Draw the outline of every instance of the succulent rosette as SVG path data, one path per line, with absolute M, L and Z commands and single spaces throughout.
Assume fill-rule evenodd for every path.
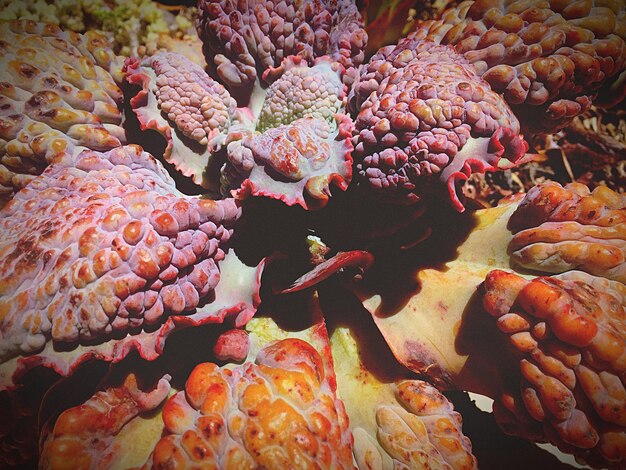
M 197 31 L 204 44 L 205 57 L 216 78 L 226 85 L 233 95 L 245 95 L 240 103 L 245 104 L 254 84 L 263 78 L 266 71 L 280 66 L 282 60 L 290 56 L 299 56 L 311 65 L 316 58 L 328 55 L 352 74 L 364 59 L 367 36 L 363 28 L 361 16 L 354 2 L 347 0 L 314 1 L 306 0 L 238 2 L 229 1 L 212 2 L 201 0 L 198 4 Z
M 532 0 L 521 4 L 509 0 L 497 1 L 465 1 L 443 13 L 441 19 L 424 22 L 409 37 L 451 45 L 474 66 L 478 74 L 490 84 L 493 90 L 503 95 L 520 119 L 525 130 L 532 132 L 553 132 L 567 125 L 575 117 L 588 109 L 599 90 L 610 88 L 614 104 L 622 99 L 626 90 L 622 75 L 626 61 L 626 34 L 624 28 L 626 9 L 623 1 L 608 2 L 591 0 L 577 2 Z
M 85 150 L 71 165 L 53 164 L 14 197 L 1 212 L 0 226 L 3 234 L 0 249 L 2 253 L 0 307 L 2 313 L 0 333 L 1 389 L 16 387 L 22 373 L 38 364 L 50 367 L 63 376 L 70 374 L 75 366 L 91 356 L 116 362 L 136 348 L 143 358 L 154 359 L 160 354 L 167 336 L 178 327 L 230 321 L 240 327 L 254 314 L 258 299 L 259 271 L 255 268 L 247 269 L 232 252 L 227 253 L 227 244 L 241 210 L 234 200 L 216 201 L 186 197 L 177 191 L 171 178 L 156 160 L 136 146 L 125 146 L 103 153 Z
M 0 87 L 0 193 L 4 197 L 9 196 L 40 174 L 58 154 L 77 153 L 86 148 L 104 151 L 120 146 L 125 140 L 121 111 L 122 93 L 117 84 L 121 79 L 121 59 L 114 54 L 107 39 L 98 33 L 90 32 L 83 35 L 61 31 L 58 27 L 25 21 L 0 22 L 0 66 L 3 72 Z
M 277 198 L 289 205 L 298 204 L 307 209 L 325 205 L 331 193 L 330 186 L 334 185 L 343 190 L 347 189 L 352 175 L 352 149 L 351 136 L 353 124 L 350 118 L 343 113 L 346 97 L 345 85 L 341 81 L 340 74 L 341 66 L 325 57 L 316 60 L 314 66 L 310 66 L 300 57 L 289 57 L 284 60 L 278 68 L 266 72 L 263 77 L 272 82 L 265 91 L 260 106 L 253 104 L 250 109 L 248 123 L 233 130 L 228 136 L 227 161 L 222 169 L 221 186 L 222 193 L 226 194 L 234 188 L 238 197 L 244 197 L 249 194 Z
M 125 64 L 125 79 L 128 83 L 141 86 L 139 90 L 130 100 L 130 104 L 138 118 L 141 130 L 154 130 L 162 134 L 167 142 L 163 158 L 170 163 L 185 176 L 192 178 L 196 184 L 206 187 L 210 186 L 206 175 L 207 167 L 213 155 L 223 146 L 236 109 L 236 102 L 222 85 L 210 78 L 200 66 L 178 53 L 162 52 L 142 60 L 128 59 Z
M 626 463 L 625 197 L 604 187 L 544 183 L 491 209 L 465 211 L 459 187 L 471 174 L 504 170 L 531 160 L 522 130 L 546 132 L 560 127 L 588 107 L 596 95 L 623 97 L 624 6 L 622 1 L 482 0 L 462 2 L 363 64 L 366 36 L 356 4 L 350 0 L 199 1 L 196 24 L 209 67 L 172 51 L 122 60 L 99 33 L 72 34 L 27 21 L 0 24 L 0 194 L 7 202 L 0 215 L 0 465 L 35 464 L 48 468 L 397 468 L 476 469 L 479 459 L 499 453 L 474 436 L 485 431 L 464 391 L 489 397 L 502 432 L 557 448 L 588 465 L 618 470 Z M 546 461 L 545 449 L 499 434 Z M 322 209 L 336 189 L 346 191 L 355 171 L 354 187 Z M 395 24 L 392 10 L 380 23 Z
M 448 46 L 439 46 L 428 42 L 404 39 L 397 45 L 383 48 L 361 69 L 350 96 L 350 109 L 357 114 L 354 134 L 356 167 L 360 180 L 365 186 L 401 202 L 410 203 L 419 200 L 424 191 L 443 186 L 452 204 L 459 210 L 463 210 L 463 205 L 457 193 L 457 182 L 465 180 L 474 172 L 494 171 L 511 167 L 526 160 L 524 156 L 528 146 L 519 132 L 519 122 L 503 99 L 481 80 L 469 63 Z

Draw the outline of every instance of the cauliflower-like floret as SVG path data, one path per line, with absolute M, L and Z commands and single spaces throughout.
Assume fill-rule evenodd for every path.
M 333 377 L 326 374 L 321 356 L 309 343 L 298 339 L 287 339 L 266 345 L 258 354 L 255 363 L 248 362 L 232 369 L 221 368 L 211 363 L 204 363 L 195 367 L 186 383 L 185 389 L 167 400 L 163 412 L 164 436 L 156 445 L 146 468 L 185 468 L 201 464 L 223 468 L 252 468 L 283 469 L 297 464 L 298 468 L 352 468 L 352 441 L 343 404 L 336 396 Z
M 511 218 L 508 228 L 515 234 L 509 246 L 511 260 L 522 267 L 546 272 L 557 273 L 578 269 L 600 276 L 626 283 L 626 197 L 602 186 L 597 187 L 592 193 L 584 184 L 572 183 L 564 187 L 554 182 L 546 182 L 531 189 Z
M 490 272 L 485 281 L 484 308 L 495 317 L 498 329 L 508 336 L 510 346 L 519 354 L 519 389 L 504 390 L 494 408 L 496 418 L 506 432 L 541 441 L 548 441 L 592 464 L 623 469 L 626 459 L 626 288 L 623 284 L 575 271 L 556 277 L 544 277 L 528 280 L 514 274 L 497 270 Z
M 623 1 L 582 0 L 574 2 L 559 0 L 530 0 L 522 2 L 507 0 L 465 1 L 444 13 L 441 19 L 422 23 L 410 37 L 452 45 L 469 61 L 496 92 L 502 93 L 520 119 L 525 130 L 532 132 L 553 132 L 565 126 L 577 115 L 587 110 L 599 88 L 617 85 L 613 91 L 614 101 L 619 101 L 626 91 L 625 82 L 618 77 L 623 73 L 626 60 L 626 9 Z
M 261 77 L 266 70 L 278 66 L 285 57 L 298 55 L 310 63 L 317 57 L 327 55 L 344 66 L 350 72 L 363 61 L 367 35 L 362 27 L 362 20 L 355 4 L 350 0 L 290 0 L 286 1 L 262 0 L 245 2 L 228 0 L 216 2 L 201 0 L 198 4 L 197 31 L 204 44 L 206 58 L 216 75 L 233 92 L 249 92 L 258 76 Z
M 184 313 L 188 322 L 223 321 L 231 306 L 237 302 L 238 323 L 245 323 L 254 311 L 251 305 L 219 298 L 221 273 L 226 247 L 240 210 L 234 200 L 216 201 L 184 196 L 175 189 L 174 182 L 159 162 L 136 146 L 125 146 L 103 153 L 85 151 L 67 166 L 59 162 L 52 165 L 11 200 L 0 213 L 0 254 L 0 358 L 4 363 L 18 354 L 40 352 L 50 341 L 70 347 L 97 339 L 105 339 L 134 329 L 127 339 L 131 344 L 107 352 L 114 358 L 123 357 L 134 346 L 147 358 L 155 358 L 162 348 L 164 339 L 174 326 L 168 318 Z M 217 306 L 212 311 L 206 302 L 217 297 Z M 46 349 L 43 353 L 55 358 L 56 352 Z M 3 382 L 10 379 L 10 374 L 3 371 Z M 69 359 L 76 362 L 80 358 L 74 353 Z
M 138 118 L 142 129 L 153 129 L 163 134 L 167 141 L 164 157 L 186 176 L 192 177 L 197 184 L 207 186 L 204 176 L 211 155 L 220 148 L 226 138 L 236 107 L 236 102 L 222 85 L 211 79 L 201 67 L 178 53 L 163 52 L 147 58 L 140 63 L 134 59 L 128 59 L 125 65 L 126 79 L 129 83 L 141 86 L 141 90 L 129 101 Z
M 91 31 L 84 35 L 62 32 L 57 26 L 22 21 L 18 22 L 0 22 L 0 67 L 3 71 L 0 86 L 0 193 L 6 197 L 24 186 L 43 170 L 58 155 L 66 151 L 77 153 L 84 149 L 106 150 L 123 145 L 125 134 L 121 126 L 122 117 L 121 110 L 122 93 L 116 83 L 121 77 L 121 60 L 113 54 L 105 37 Z
M 440 46 L 427 42 L 404 39 L 396 46 L 384 47 L 363 67 L 351 92 L 349 104 L 353 112 L 358 113 L 355 125 L 355 159 L 360 180 L 372 188 L 404 202 L 416 202 L 422 192 L 435 182 L 443 183 L 454 206 L 459 210 L 464 210 L 456 192 L 455 182 L 466 179 L 473 172 L 495 171 L 520 162 L 528 146 L 519 134 L 519 123 L 504 100 L 490 89 L 489 85 L 478 77 L 469 63 L 449 46 Z
M 332 62 L 326 57 L 316 60 L 315 65 L 309 66 L 301 57 L 289 57 L 283 61 L 279 67 L 268 72 L 263 77 L 268 81 L 274 80 L 266 91 L 265 97 L 256 126 L 257 131 L 262 132 L 268 129 L 291 123 L 296 120 L 306 116 L 310 116 L 326 120 L 331 127 L 335 127 L 335 114 L 340 113 L 345 103 L 346 91 L 339 74 L 337 64 Z

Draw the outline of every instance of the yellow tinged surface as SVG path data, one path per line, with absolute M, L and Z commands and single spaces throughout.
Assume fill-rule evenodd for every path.
M 383 310 L 384 300 L 380 295 L 369 296 L 366 292 L 357 292 L 367 310 L 371 312 L 374 320 L 399 361 L 415 372 L 426 372 L 435 380 L 440 379 L 444 385 L 454 384 L 479 393 L 487 394 L 497 382 L 495 372 L 498 368 L 493 357 L 493 364 L 486 363 L 483 359 L 492 357 L 494 353 L 490 350 L 498 341 L 489 337 L 488 317 L 482 310 L 482 305 L 477 291 L 489 271 L 496 269 L 512 270 L 507 252 L 507 247 L 512 237 L 506 225 L 517 204 L 509 204 L 493 208 L 476 211 L 473 217 L 475 227 L 466 239 L 457 248 L 457 257 L 442 267 L 423 269 L 417 272 L 418 290 L 405 305 L 396 311 Z

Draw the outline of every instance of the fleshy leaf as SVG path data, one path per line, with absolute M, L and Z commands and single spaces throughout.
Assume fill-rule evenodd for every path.
M 135 375 L 129 374 L 123 384 L 117 387 L 110 387 L 97 393 L 83 404 L 65 411 L 57 419 L 54 428 L 43 445 L 40 460 L 40 466 L 55 469 L 70 465 L 75 468 L 111 468 L 122 464 L 119 459 L 120 449 L 124 442 L 120 435 L 124 427 L 142 413 L 146 413 L 158 407 L 166 398 L 170 389 L 169 379 L 168 375 L 160 380 L 154 390 L 146 392 L 139 389 Z M 138 440 L 133 440 L 133 454 L 140 455 L 142 450 Z
M 335 328 L 331 336 L 331 343 L 338 381 L 338 391 L 346 406 L 354 439 L 355 460 L 359 469 L 414 468 L 477 469 L 477 459 L 473 456 L 471 442 L 461 432 L 461 415 L 454 411 L 452 404 L 434 387 L 426 382 L 408 378 L 389 381 L 368 370 L 361 361 L 359 347 L 350 329 L 344 326 Z
M 443 13 L 441 19 L 422 22 L 409 37 L 451 45 L 468 60 L 497 93 L 501 93 L 512 107 L 527 132 L 532 133 L 541 132 L 552 133 L 569 124 L 573 118 L 589 109 L 597 90 L 615 85 L 613 97 L 616 102 L 625 95 L 626 87 L 620 77 L 626 62 L 626 46 L 623 27 L 626 10 L 623 2 L 605 2 L 594 0 L 582 2 L 553 1 L 547 2 L 530 1 L 526 3 L 477 1 L 464 1 Z
M 180 54 L 167 52 L 156 54 L 145 59 L 140 63 L 135 59 L 127 59 L 125 69 L 127 82 L 141 87 L 130 103 L 139 121 L 142 130 L 153 129 L 162 134 L 168 143 L 163 157 L 184 175 L 192 178 L 196 184 L 206 187 L 210 186 L 205 174 L 211 156 L 223 146 L 235 112 L 236 104 L 224 87 L 209 77 L 201 67 Z
M 350 0 L 306 2 L 278 2 L 274 0 L 258 3 L 221 1 L 213 2 L 203 0 L 198 3 L 197 31 L 204 44 L 204 50 L 207 61 L 215 76 L 235 95 L 242 106 L 247 105 L 250 92 L 257 80 L 270 68 L 278 67 L 283 59 L 290 56 L 299 56 L 311 65 L 316 58 L 328 55 L 350 72 L 347 76 L 352 76 L 356 67 L 363 61 L 367 35 L 362 27 L 362 19 L 354 2 Z
M 159 163 L 137 146 L 118 147 L 104 154 L 93 151 L 83 152 L 72 167 L 52 165 L 24 189 L 2 210 L 2 270 L 0 297 L 1 388 L 12 388 L 19 380 L 20 374 L 37 365 L 49 366 L 63 376 L 68 375 L 75 366 L 92 357 L 117 362 L 135 348 L 145 359 L 154 359 L 160 354 L 167 336 L 176 328 L 230 320 L 239 327 L 252 317 L 259 302 L 258 293 L 261 266 L 247 269 L 232 253 L 226 255 L 226 244 L 241 210 L 233 200 L 215 201 L 186 197 L 177 192 L 172 180 Z
M 425 191 L 444 192 L 454 207 L 463 212 L 464 207 L 457 193 L 457 183 L 468 178 L 472 172 L 498 171 L 529 160 L 524 155 L 528 146 L 519 132 L 519 124 L 506 102 L 478 76 L 472 66 L 449 46 L 439 46 L 433 43 L 404 39 L 396 45 L 383 48 L 362 68 L 349 97 L 349 107 L 357 116 L 355 124 L 354 153 L 359 184 L 389 199 L 404 203 L 413 203 L 419 200 Z
M 521 267 L 542 272 L 559 273 L 574 269 L 579 269 L 593 274 L 626 283 L 626 196 L 617 193 L 603 186 L 598 186 L 592 193 L 585 185 L 574 183 L 561 187 L 558 183 L 546 182 L 531 189 L 512 217 L 508 228 L 515 234 L 509 246 L 512 261 Z

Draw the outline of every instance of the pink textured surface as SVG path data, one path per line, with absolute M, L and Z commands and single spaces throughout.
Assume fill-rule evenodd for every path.
M 230 89 L 236 88 L 245 89 L 251 87 L 266 69 L 279 66 L 283 59 L 291 55 L 298 55 L 310 63 L 314 58 L 329 55 L 348 69 L 356 67 L 363 61 L 367 35 L 362 27 L 362 20 L 355 4 L 349 0 L 291 0 L 287 1 L 263 0 L 252 2 L 225 0 L 214 2 L 202 0 L 198 3 L 197 31 L 204 44 L 206 60 L 214 69 L 218 78 Z
M 104 154 L 92 151 L 83 152 L 72 167 L 53 165 L 16 195 L 1 213 L 0 229 L 3 235 L 0 245 L 0 358 L 6 360 L 18 354 L 40 351 L 48 341 L 77 343 L 161 323 L 170 315 L 192 311 L 213 292 L 220 279 L 218 264 L 224 257 L 223 244 L 228 241 L 240 210 L 232 199 L 218 202 L 185 197 L 177 193 L 172 180 L 159 163 L 137 146 L 119 147 Z
M 614 85 L 611 100 L 618 103 L 626 91 L 625 82 L 617 83 L 626 63 L 626 9 L 623 1 L 580 0 L 575 2 L 559 0 L 530 0 L 521 2 L 509 0 L 478 0 L 463 2 L 443 14 L 440 20 L 426 21 L 410 37 L 452 45 L 472 64 L 483 78 L 513 106 L 525 129 L 534 132 L 552 132 L 567 125 L 574 117 L 588 109 L 597 91 L 602 87 L 609 88 Z
M 284 124 L 289 124 L 297 119 L 308 116 L 324 119 L 334 126 L 335 122 L 335 114 L 341 113 L 344 107 L 347 94 L 346 87 L 342 82 L 340 74 L 343 69 L 327 57 L 316 59 L 314 65 L 310 66 L 301 57 L 291 56 L 282 61 L 280 67 L 265 72 L 264 78 L 271 83 L 266 91 L 263 104 L 259 115 L 256 130 L 262 132 L 268 129 Z
M 236 104 L 224 87 L 210 78 L 201 67 L 180 54 L 164 52 L 156 54 L 142 62 L 143 67 L 151 67 L 156 75 L 156 81 L 154 90 L 160 108 L 184 135 L 206 145 L 215 135 L 227 130 L 231 116 L 236 108 Z
M 438 46 L 432 43 L 406 39 L 397 45 L 383 48 L 363 67 L 351 92 L 349 104 L 353 112 L 357 112 L 354 155 L 360 180 L 371 188 L 403 202 L 416 202 L 423 191 L 433 185 L 445 185 L 454 206 L 460 210 L 464 209 L 455 191 L 455 181 L 465 179 L 473 172 L 493 171 L 521 160 L 528 146 L 519 134 L 519 123 L 504 100 L 490 89 L 489 85 L 478 77 L 469 63 L 448 46 Z

